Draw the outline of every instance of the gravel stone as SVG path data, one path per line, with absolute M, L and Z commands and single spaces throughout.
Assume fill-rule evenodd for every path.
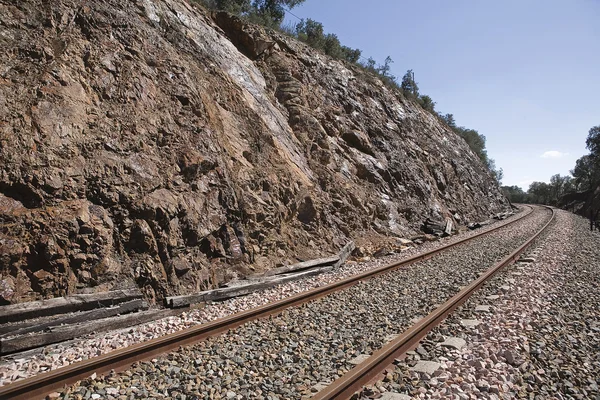
M 101 385 L 123 388 L 128 398 L 142 398 L 167 395 L 174 399 L 183 395 L 204 398 L 224 398 L 229 390 L 244 398 L 300 398 L 311 395 L 318 382 L 332 382 L 353 368 L 352 360 L 361 354 L 371 354 L 382 347 L 386 336 L 404 331 L 415 317 L 429 313 L 477 277 L 491 265 L 508 254 L 541 226 L 548 219 L 548 212 L 533 213 L 509 229 L 495 232 L 490 235 L 456 247 L 431 258 L 357 284 L 344 290 L 303 305 L 288 309 L 276 316 L 247 323 L 226 333 L 158 357 L 155 362 L 142 362 L 121 373 L 84 380 L 80 384 L 67 388 L 65 392 L 78 394 Z M 428 337 L 408 360 L 413 366 L 444 351 L 439 344 L 449 336 L 460 336 L 443 333 Z M 443 373 L 440 369 L 456 357 L 450 354 L 447 361 L 433 361 L 438 368 L 424 373 L 411 372 L 421 377 Z M 188 375 L 197 376 L 192 385 L 189 380 Z M 237 356 L 244 359 L 244 363 L 235 362 Z M 132 385 L 139 387 L 138 391 L 131 390 Z M 181 369 L 174 372 L 173 365 Z
M 458 235 L 440 239 L 434 242 L 428 242 L 418 247 L 411 247 L 402 253 L 366 262 L 348 262 L 343 267 L 331 272 L 289 283 L 242 297 L 231 299 L 221 303 L 210 304 L 203 308 L 184 312 L 180 315 L 122 330 L 90 335 L 73 341 L 47 346 L 43 349 L 5 357 L 0 362 L 0 386 L 50 370 L 54 370 L 91 357 L 108 353 L 117 349 L 159 337 L 164 335 L 266 304 L 357 274 L 445 245 L 496 227 L 504 225 L 521 216 L 517 214 L 505 220 L 475 231 L 471 231 Z M 415 313 L 415 320 L 421 319 L 422 315 Z M 524 221 L 516 223 L 520 226 Z
M 409 355 L 404 361 L 397 361 L 391 378 L 362 389 L 361 399 L 390 391 L 419 398 L 536 399 L 598 399 L 600 379 L 600 291 L 600 234 L 589 231 L 587 220 L 557 209 L 556 219 L 548 231 L 536 241 L 526 257 L 531 262 L 515 264 L 502 270 L 477 293 L 424 339 L 421 345 L 440 335 L 451 335 L 465 338 L 467 344 L 459 350 L 441 347 L 426 360 L 441 362 L 441 368 L 432 376 L 420 376 L 410 369 L 411 361 Z M 489 313 L 476 313 L 477 306 L 500 292 L 506 292 L 495 303 Z M 464 322 L 476 314 L 482 323 L 468 328 Z

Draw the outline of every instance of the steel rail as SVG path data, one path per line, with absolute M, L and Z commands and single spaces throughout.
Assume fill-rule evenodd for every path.
M 122 371 L 136 362 L 150 359 L 183 346 L 189 345 L 238 327 L 247 322 L 279 313 L 288 308 L 308 302 L 354 285 L 362 281 L 414 263 L 428 259 L 439 253 L 511 225 L 532 214 L 533 208 L 528 206 L 531 210 L 517 219 L 433 250 L 356 275 L 274 302 L 207 323 L 172 333 L 164 336 L 123 348 L 92 358 L 74 363 L 68 366 L 40 374 L 0 387 L 0 399 L 30 400 L 40 398 L 90 376 L 95 373 L 101 375 L 113 371 Z
M 555 213 L 553 208 L 545 207 L 551 211 L 551 216 L 547 223 L 533 236 L 513 252 L 491 267 L 478 278 L 432 312 L 412 326 L 395 339 L 385 345 L 365 361 L 358 365 L 310 398 L 316 400 L 343 399 L 349 399 L 365 385 L 369 383 L 392 364 L 395 359 L 405 356 L 406 352 L 415 349 L 419 342 L 426 337 L 431 330 L 438 325 L 457 308 L 461 305 L 499 271 L 506 266 L 515 262 L 527 247 L 547 229 L 554 219 Z

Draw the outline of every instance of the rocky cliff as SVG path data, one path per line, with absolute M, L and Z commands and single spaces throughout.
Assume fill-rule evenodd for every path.
M 458 223 L 485 218 L 508 205 L 494 181 L 464 142 L 433 116 L 355 66 L 333 60 L 288 37 L 253 26 L 222 13 L 209 13 L 182 0 L 25 0 L 0 0 L 0 47 L 6 50 L 0 60 L 0 301 L 5 303 L 91 290 L 102 290 L 137 285 L 152 299 L 214 287 L 223 281 L 277 265 L 334 253 L 351 238 L 362 243 L 418 232 L 425 218 L 452 218 Z

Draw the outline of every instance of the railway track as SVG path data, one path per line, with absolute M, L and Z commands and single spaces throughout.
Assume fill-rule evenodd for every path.
M 544 226 L 536 234 L 507 256 L 492 266 L 478 278 L 428 315 L 375 353 L 369 359 L 352 370 L 341 378 L 337 380 L 313 397 L 315 400 L 328 399 L 344 399 L 349 398 L 390 366 L 394 360 L 402 356 L 408 351 L 414 349 L 420 341 L 426 337 L 429 332 L 466 301 L 474 293 L 503 268 L 515 262 L 528 246 L 543 233 L 552 222 L 554 215 L 553 210 L 549 208 L 553 215 Z
M 500 230 L 530 215 L 531 211 L 520 219 L 423 254 L 380 268 L 270 304 L 209 323 L 116 351 L 63 368 L 10 384 L 0 388 L 0 398 L 30 399 L 41 398 L 49 393 L 88 377 L 93 374 L 102 375 L 112 370 L 121 371 L 127 368 L 134 362 L 151 359 L 159 355 L 218 335 L 248 322 L 279 313 L 285 310 L 354 286 L 362 282 L 387 273 L 396 269 L 427 260 L 439 254 Z M 396 339 L 376 352 L 363 363 L 359 365 L 317 394 L 318 398 L 346 398 L 373 377 L 392 360 L 415 344 L 433 326 L 460 304 L 498 270 L 515 259 L 534 238 L 531 238 L 468 286 L 460 291 L 451 299 Z M 548 226 L 549 220 L 542 230 Z

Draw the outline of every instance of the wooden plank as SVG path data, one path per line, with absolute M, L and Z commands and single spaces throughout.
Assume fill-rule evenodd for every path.
M 339 261 L 339 256 L 331 256 L 333 257 L 321 258 L 307 261 L 295 264 L 280 267 L 269 270 L 263 275 L 266 276 L 280 275 L 282 274 L 304 270 L 315 267 L 320 266 L 318 267 L 333 265 Z
M 0 327 L 0 335 L 4 335 L 7 333 L 21 329 L 31 327 L 42 323 L 52 321 L 62 317 L 58 315 L 54 315 L 56 316 L 42 317 L 25 321 L 11 323 L 1 324 Z
M 341 250 L 337 256 L 312 260 L 288 266 L 281 267 L 270 271 L 262 277 L 254 278 L 245 281 L 238 281 L 228 287 L 186 295 L 167 297 L 165 300 L 165 306 L 172 308 L 177 308 L 186 307 L 190 305 L 210 301 L 220 301 L 235 297 L 243 296 L 256 291 L 264 289 L 286 282 L 301 278 L 318 274 L 329 271 L 342 265 L 353 251 L 355 247 L 354 241 L 350 241 Z M 293 271 L 297 273 L 286 273 L 283 273 Z
M 195 294 L 187 295 L 182 295 L 169 297 L 165 298 L 165 306 L 174 309 L 178 308 L 187 307 L 193 304 L 197 304 L 205 302 L 205 296 L 206 292 L 200 292 Z
M 270 276 L 305 270 L 315 267 L 323 267 L 332 265 L 336 268 L 344 264 L 346 260 L 354 249 L 355 245 L 353 241 L 350 241 L 341 249 L 338 255 L 329 257 L 316 259 L 303 262 L 287 266 L 278 267 L 270 270 L 265 273 L 264 276 Z
M 229 288 L 218 289 L 213 291 L 205 296 L 205 301 L 220 301 L 239 296 L 246 295 L 255 291 L 272 287 L 279 284 L 299 279 L 301 278 L 313 276 L 324 272 L 331 271 L 334 267 L 320 267 L 296 273 L 276 276 L 272 279 L 266 281 L 254 283 L 248 285 Z
M 119 306 L 93 310 L 66 316 L 61 318 L 57 318 L 20 329 L 11 331 L 2 335 L 2 337 L 21 335 L 23 334 L 42 331 L 48 328 L 56 327 L 62 325 L 73 324 L 105 318 L 111 317 L 117 315 L 121 315 L 133 312 L 141 309 L 145 310 L 148 309 L 148 304 L 141 299 L 137 299 L 120 304 Z
M 40 317 L 79 311 L 85 311 L 97 308 L 110 306 L 143 297 L 139 289 L 129 289 L 89 294 L 82 294 L 45 300 L 9 305 L 0 307 L 0 319 L 3 323 L 21 321 L 32 318 Z
M 165 302 L 168 307 L 175 308 L 186 307 L 193 304 L 210 301 L 222 301 L 231 298 L 242 296 L 260 290 L 272 287 L 279 284 L 298 279 L 315 275 L 332 270 L 332 266 L 315 268 L 297 273 L 267 277 L 263 280 L 259 281 L 254 281 L 248 284 L 242 285 L 237 285 L 233 287 L 223 288 L 202 292 L 190 295 L 175 296 L 166 298 Z
M 0 355 L 8 354 L 43 346 L 68 340 L 96 332 L 100 332 L 125 328 L 174 315 L 180 313 L 175 310 L 149 310 L 131 314 L 92 321 L 72 326 L 64 326 L 52 328 L 51 332 L 32 335 L 26 335 L 13 338 L 0 339 Z

